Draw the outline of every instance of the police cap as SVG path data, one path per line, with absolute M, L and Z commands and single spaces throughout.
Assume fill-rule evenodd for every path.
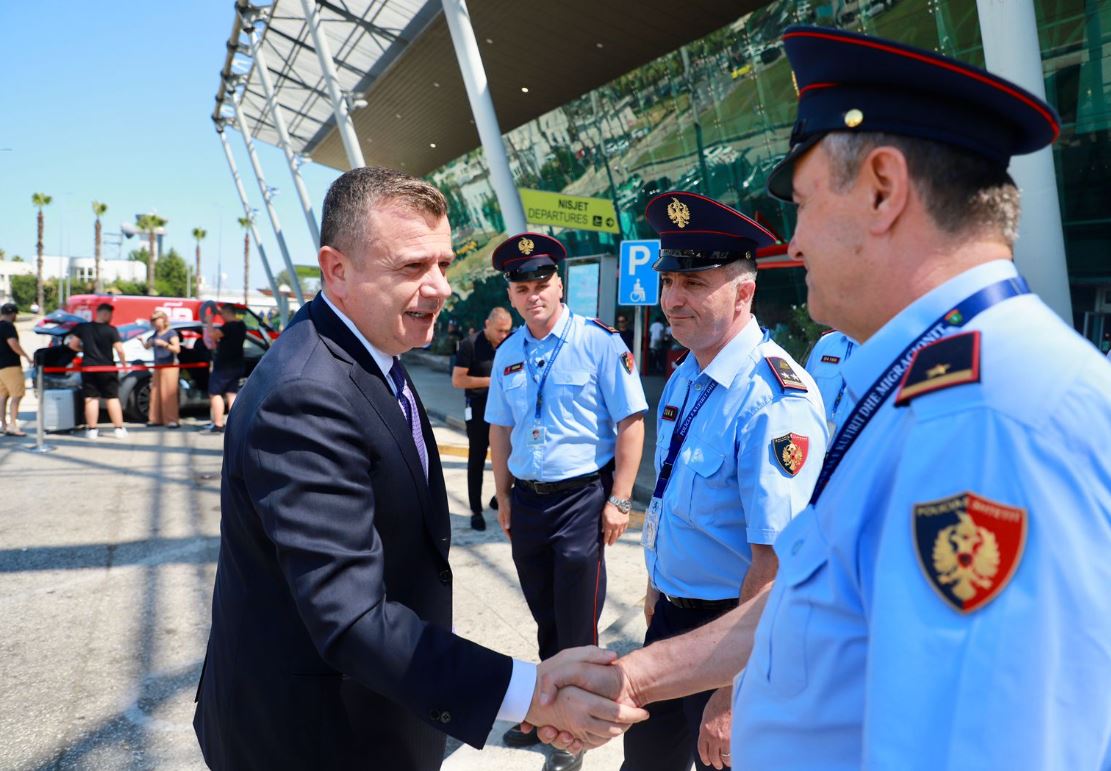
M 547 277 L 555 273 L 557 264 L 566 258 L 566 250 L 559 240 L 542 234 L 527 232 L 511 236 L 493 251 L 492 260 L 494 269 L 503 273 L 507 280 L 513 282 L 537 280 Z
M 1050 105 L 1016 85 L 979 68 L 930 52 L 871 36 L 822 27 L 792 26 L 784 33 L 784 45 L 798 93 L 798 110 L 787 155 L 773 170 L 768 179 L 768 193 L 782 200 L 791 201 L 794 162 L 829 132 L 885 132 L 951 144 L 995 161 L 1005 170 L 1012 156 L 1036 151 L 1055 140 L 1059 132 L 1059 117 Z
M 712 199 L 691 192 L 673 191 L 656 196 L 648 202 L 645 213 L 649 224 L 658 234 L 661 242 L 660 257 L 652 267 L 659 272 L 690 272 L 712 269 L 737 260 L 754 258 L 757 249 L 773 244 L 776 240 L 773 234 L 758 223 L 737 211 Z

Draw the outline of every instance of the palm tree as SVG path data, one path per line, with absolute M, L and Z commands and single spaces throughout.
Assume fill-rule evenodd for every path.
M 205 238 L 207 234 L 205 230 L 199 227 L 192 230 L 192 235 L 196 241 L 195 262 L 195 291 L 194 296 L 199 298 L 201 281 L 201 251 L 200 242 Z
M 38 209 L 37 220 L 37 266 L 36 289 L 37 304 L 40 313 L 45 312 L 44 303 L 44 285 L 43 272 L 44 268 L 43 251 L 43 244 L 44 222 L 43 208 L 52 202 L 52 196 L 41 193 L 33 193 L 32 198 L 32 204 Z
M 248 305 L 249 270 L 250 236 L 250 230 L 252 226 L 252 219 L 249 217 L 238 218 L 239 225 L 245 229 L 244 240 L 244 305 Z
M 147 278 L 148 296 L 156 295 L 154 274 L 155 252 L 155 241 L 156 231 L 167 224 L 167 220 L 156 214 L 152 213 L 138 216 L 137 227 L 148 234 L 148 242 L 149 248 L 147 270 Z
M 98 294 L 103 291 L 102 278 L 101 245 L 102 247 L 102 228 L 101 217 L 105 214 L 108 209 L 108 205 L 95 200 L 92 204 L 92 209 L 96 218 L 95 223 L 95 291 Z

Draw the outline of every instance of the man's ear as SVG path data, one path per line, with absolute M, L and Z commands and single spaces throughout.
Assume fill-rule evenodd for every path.
M 330 246 L 322 246 L 318 253 L 318 262 L 321 272 L 322 281 L 330 296 L 337 299 L 344 299 L 347 295 L 347 273 L 350 268 L 348 258 L 342 252 Z
M 881 146 L 872 150 L 862 163 L 858 183 L 862 184 L 869 197 L 868 205 L 869 215 L 869 232 L 875 235 L 885 234 L 892 228 L 907 207 L 911 192 L 911 183 L 905 156 L 898 149 L 888 146 Z
M 743 307 L 750 307 L 754 296 L 756 283 L 754 279 L 746 279 L 738 282 L 737 287 L 736 304 L 738 308 Z

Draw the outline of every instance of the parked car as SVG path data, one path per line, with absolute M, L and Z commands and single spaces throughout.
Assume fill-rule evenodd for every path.
M 149 406 L 151 370 L 137 369 L 121 373 L 119 395 L 126 419 L 135 422 L 144 422 L 147 418 Z M 181 368 L 179 379 L 179 404 L 183 414 L 189 410 L 204 412 L 208 410 L 208 382 L 209 370 L 205 368 Z M 173 321 L 169 327 L 178 332 L 183 347 L 177 361 L 183 364 L 211 361 L 211 353 L 203 343 L 204 325 L 201 321 Z M 131 365 L 150 365 L 154 355 L 143 347 L 142 342 L 155 333 L 149 325 L 129 324 L 119 328 L 124 339 L 125 356 Z M 257 365 L 270 346 L 269 336 L 247 334 L 244 342 L 245 380 Z M 80 388 L 80 373 L 44 374 L 44 388 Z M 51 338 L 50 345 L 61 345 L 69 330 L 60 325 L 34 330 Z

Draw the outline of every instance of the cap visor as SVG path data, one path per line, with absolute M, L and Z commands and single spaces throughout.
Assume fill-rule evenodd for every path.
M 812 147 L 826 135 L 824 134 L 809 137 L 791 148 L 784 158 L 774 167 L 767 180 L 767 191 L 770 196 L 789 203 L 793 202 L 793 180 L 794 166 L 798 159 L 812 148 Z

